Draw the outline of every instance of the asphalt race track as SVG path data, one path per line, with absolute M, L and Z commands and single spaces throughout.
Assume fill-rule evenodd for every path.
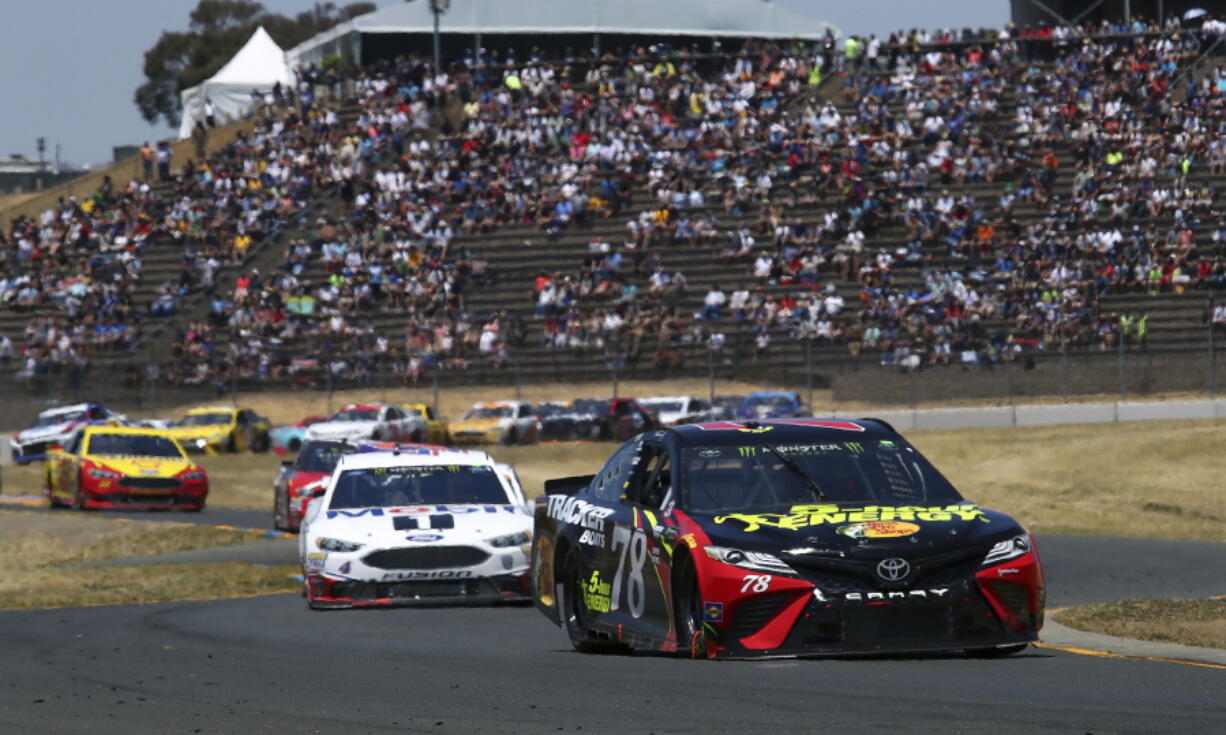
M 563 634 L 530 607 L 448 608 L 311 612 L 295 594 L 209 602 L 9 612 L 0 615 L 0 732 L 189 733 L 307 732 L 638 732 L 865 731 L 887 728 L 909 732 L 1226 732 L 1226 671 L 1155 661 L 1098 658 L 1039 648 L 1002 661 L 951 657 L 753 662 L 706 662 L 651 655 L 587 656 L 571 652 Z M 1169 596 L 1226 592 L 1226 544 L 1051 535 L 1038 541 L 1048 569 L 1051 606 L 1137 595 Z

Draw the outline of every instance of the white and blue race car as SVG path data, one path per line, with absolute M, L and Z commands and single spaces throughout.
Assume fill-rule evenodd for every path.
M 126 417 L 96 403 L 83 403 L 49 409 L 40 413 L 30 427 L 14 435 L 11 441 L 13 460 L 20 465 L 44 459 L 49 448 L 66 446 L 77 432 L 84 426 L 100 424 L 123 425 L 127 423 Z
M 401 605 L 428 602 L 530 601 L 527 576 L 530 559 L 533 517 L 513 469 L 498 464 L 485 452 L 420 446 L 343 455 L 326 485 L 307 508 L 298 539 L 307 602 L 312 609 Z

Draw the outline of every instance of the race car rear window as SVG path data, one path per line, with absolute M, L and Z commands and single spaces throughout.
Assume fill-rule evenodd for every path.
M 56 425 L 84 420 L 86 417 L 85 411 L 77 411 L 73 412 L 69 412 L 37 417 L 32 425 L 34 427 L 39 427 Z
M 689 510 L 697 512 L 759 511 L 827 501 L 890 504 L 950 504 L 963 500 L 952 486 L 917 450 L 901 442 L 865 440 L 861 441 L 770 445 L 795 465 L 798 474 L 763 444 L 686 448 L 683 453 L 685 503 Z
M 182 458 L 182 453 L 173 441 L 165 437 L 153 435 L 111 434 L 94 434 L 89 439 L 87 453 L 95 455 L 132 456 L 175 458 Z
M 195 414 L 186 416 L 179 423 L 180 426 L 198 426 L 228 424 L 232 417 L 227 413 L 214 412 L 216 413 Z
M 378 421 L 378 410 L 362 409 L 360 410 L 350 410 L 338 412 L 329 420 L 338 422 L 345 421 Z
M 341 444 L 325 444 L 308 442 L 301 450 L 294 469 L 305 472 L 322 472 L 331 473 L 334 469 L 342 456 L 354 453 L 355 448 L 349 445 Z
M 451 465 L 447 466 L 412 466 L 357 469 L 345 471 L 339 477 L 329 505 L 330 509 L 432 505 L 484 504 L 497 505 L 510 504 L 506 493 L 492 466 Z

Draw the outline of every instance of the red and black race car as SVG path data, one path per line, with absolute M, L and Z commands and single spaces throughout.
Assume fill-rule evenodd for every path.
M 536 606 L 583 652 L 622 647 L 686 653 L 696 657 L 763 657 L 963 650 L 980 655 L 1014 654 L 1036 639 L 1044 616 L 1044 579 L 1032 537 L 1011 517 L 971 504 L 913 447 L 886 423 L 874 420 L 781 419 L 687 425 L 644 433 L 622 445 L 595 476 L 549 481 L 536 506 L 531 578 Z
M 295 460 L 282 462 L 273 486 L 274 492 L 273 524 L 275 529 L 294 532 L 298 531 L 307 505 L 311 499 L 311 492 L 329 478 L 341 456 L 354 453 L 357 449 L 355 445 L 342 441 L 308 440 L 302 446 Z

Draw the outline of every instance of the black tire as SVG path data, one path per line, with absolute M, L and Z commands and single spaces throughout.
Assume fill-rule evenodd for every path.
M 699 594 L 697 574 L 693 562 L 685 556 L 674 569 L 673 600 L 678 653 L 697 659 L 708 657 L 707 636 L 704 625 L 701 595 Z
M 555 596 L 563 625 L 574 649 L 581 653 L 605 653 L 609 647 L 608 643 L 597 639 L 592 633 L 586 622 L 588 613 L 587 607 L 581 592 L 583 584 L 581 568 L 576 554 L 571 550 L 566 557 L 561 578 L 556 584 L 557 592 Z
M 296 453 L 301 449 L 302 441 L 297 437 L 292 437 L 287 443 L 287 449 L 289 452 Z
M 249 445 L 249 450 L 256 453 L 266 453 L 271 448 L 271 437 L 265 432 L 258 432 L 252 441 Z
M 515 428 L 511 428 L 504 436 L 501 443 L 507 446 L 515 445 L 518 440 L 518 435 Z
M 1025 650 L 1030 646 L 1027 642 L 1014 645 L 984 649 L 970 649 L 965 652 L 970 656 L 976 658 L 1000 658 L 1019 653 Z
M 410 443 L 423 443 L 423 439 L 421 433 L 418 431 L 414 431 L 410 437 Z
M 236 453 L 236 443 L 234 435 L 232 431 L 227 437 L 223 443 L 221 448 L 224 453 Z

